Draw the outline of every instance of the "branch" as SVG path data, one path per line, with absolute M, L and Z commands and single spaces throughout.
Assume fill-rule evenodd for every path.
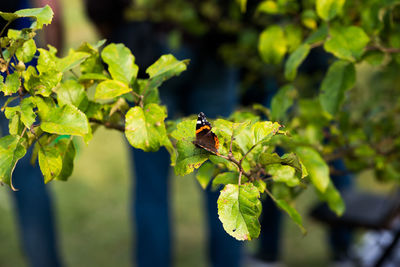
M 89 121 L 90 122 L 102 125 L 107 128 L 110 129 L 114 129 L 123 132 L 125 132 L 125 127 L 124 125 L 116 124 L 110 123 L 112 122 L 97 120 L 99 119 L 90 118 Z
M 400 53 L 400 48 L 395 48 L 391 47 L 387 48 L 388 47 L 383 47 L 375 45 L 376 46 L 370 46 L 366 47 L 367 52 L 368 51 L 379 50 L 386 53 Z

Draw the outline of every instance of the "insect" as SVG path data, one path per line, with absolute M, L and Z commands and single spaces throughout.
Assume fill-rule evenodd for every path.
M 196 138 L 193 142 L 196 146 L 204 149 L 208 151 L 213 153 L 218 154 L 219 142 L 217 135 L 211 131 L 212 128 L 210 123 L 208 122 L 204 113 L 200 112 L 198 115 L 198 118 L 196 124 Z

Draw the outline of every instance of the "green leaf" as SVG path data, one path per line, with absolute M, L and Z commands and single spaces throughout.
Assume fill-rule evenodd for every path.
M 331 210 L 336 213 L 337 216 L 342 216 L 345 210 L 345 204 L 339 192 L 336 188 L 331 181 L 330 181 L 327 188 L 324 193 L 316 191 L 318 192 L 319 198 L 323 201 L 327 202 L 328 205 Z
M 271 120 L 276 121 L 283 121 L 287 116 L 286 112 L 292 105 L 295 97 L 297 93 L 295 89 L 292 84 L 291 86 L 290 84 L 279 89 L 279 90 L 273 97 L 271 103 Z
M 137 75 L 138 71 L 138 67 L 135 63 L 135 58 L 127 47 L 122 44 L 115 44 L 113 43 L 106 46 L 103 50 L 101 54 L 102 58 L 108 65 L 108 69 L 113 79 L 120 81 L 128 85 L 133 82 Z
M 73 170 L 73 165 L 76 152 L 73 140 L 69 138 L 64 138 L 59 140 L 58 140 L 55 146 L 57 149 L 59 154 L 60 154 L 62 161 L 62 166 L 61 170 L 59 174 L 55 179 L 58 180 L 66 181 L 71 175 Z
M 105 75 L 100 73 L 84 73 L 86 74 L 82 74 L 79 78 L 79 81 L 92 81 L 90 80 L 97 81 L 101 81 L 109 79 L 110 78 Z
M 41 119 L 44 120 L 56 107 L 56 106 L 52 98 L 43 98 L 39 96 L 35 97 L 34 97 L 33 101 L 36 105 L 38 109 L 38 113 Z
M 183 61 L 177 60 L 173 55 L 169 54 L 168 55 L 164 55 L 160 57 L 157 61 L 147 68 L 146 73 L 150 76 L 149 83 L 149 87 L 151 88 L 155 87 L 159 87 L 164 81 L 178 75 L 187 69 L 187 65 L 189 64 L 189 60 L 181 60 Z
M 247 11 L 246 10 L 247 0 L 236 0 L 237 2 L 240 6 L 241 13 L 242 11 L 243 13 Z
M 133 90 L 124 83 L 116 80 L 105 80 L 107 81 L 103 81 L 97 85 L 95 95 L 95 99 L 111 99 L 129 92 Z
M 259 163 L 263 165 L 264 166 L 268 165 L 273 164 L 281 163 L 283 161 L 277 153 L 271 153 L 273 154 L 267 153 L 261 153 L 259 159 Z
M 251 130 L 253 131 L 254 135 L 254 144 L 257 143 L 265 142 L 269 141 L 272 137 L 272 136 L 276 134 L 281 126 L 279 123 L 275 122 L 268 121 L 265 121 L 261 122 L 256 122 L 256 123 L 252 125 Z
M 126 119 L 125 128 L 125 134 L 129 142 L 133 147 L 141 149 L 147 152 L 152 151 L 157 151 L 164 143 L 166 136 L 166 130 L 165 126 L 164 121 L 167 116 L 164 108 L 156 104 L 150 104 L 142 108 L 137 106 L 130 109 L 127 113 L 125 119 Z
M 40 168 L 44 176 L 44 182 L 47 183 L 55 178 L 61 173 L 62 167 L 62 158 L 59 152 L 55 146 L 43 146 L 43 144 L 39 147 L 39 151 L 38 158 Z
M 260 34 L 260 38 L 258 44 L 258 50 L 264 62 L 270 64 L 279 64 L 282 60 L 287 51 L 287 43 L 282 28 L 278 26 L 271 26 L 266 29 Z
M 298 147 L 294 150 L 306 168 L 310 177 L 311 181 L 318 191 L 324 193 L 327 189 L 330 182 L 329 169 L 328 165 L 326 163 L 317 151 L 310 147 Z
M 194 139 L 195 135 L 196 124 L 196 120 L 184 120 L 176 125 L 176 128 L 173 132 L 172 130 L 171 136 L 177 140 L 181 140 L 186 139 L 186 141 L 191 141 Z
M 282 11 L 279 8 L 278 4 L 274 1 L 268 0 L 260 3 L 257 8 L 257 12 L 260 12 L 268 14 L 278 14 Z
M 285 35 L 287 43 L 288 48 L 288 52 L 292 52 L 296 50 L 301 44 L 303 38 L 302 33 L 302 29 L 301 27 L 294 24 L 288 24 L 290 25 L 286 25 L 284 29 L 285 31 Z
M 182 140 L 177 142 L 176 147 L 178 155 L 174 169 L 176 175 L 184 176 L 192 172 L 196 169 L 200 167 L 209 157 L 210 153 L 203 149 L 198 148 L 191 142 L 186 140 Z
M 260 193 L 264 193 L 266 188 L 266 182 L 260 179 L 257 179 L 253 181 L 253 185 L 258 189 Z
M 197 175 L 196 173 L 196 178 L 199 183 L 203 189 L 206 189 L 209 183 L 214 176 L 215 170 L 216 170 L 216 166 L 213 164 L 209 162 L 205 162 L 205 163 L 201 165 L 201 166 L 198 170 Z
M 51 23 L 53 16 L 53 12 L 51 8 L 47 5 L 45 7 L 41 8 L 24 9 L 16 11 L 14 14 L 15 14 L 19 17 L 28 17 L 35 18 L 36 22 L 31 26 L 31 28 L 40 29 L 44 26 L 42 25 L 47 25 Z
M 29 98 L 25 98 L 21 101 L 20 108 L 21 116 L 21 120 L 27 128 L 30 128 L 35 121 L 36 119 L 36 114 L 33 110 L 33 109 L 35 106 L 35 105 L 32 101 L 32 97 L 27 97 Z
M 316 10 L 319 17 L 326 21 L 333 19 L 336 15 L 341 14 L 343 6 L 344 6 L 345 2 L 345 0 L 316 0 Z
M 383 52 L 379 51 L 368 51 L 368 52 L 364 54 L 363 59 L 364 60 L 367 62 L 372 66 L 378 66 L 382 64 L 385 58 L 385 54 Z
M 17 107 L 7 107 L 5 110 L 5 115 L 8 120 L 9 118 L 9 133 L 12 135 L 20 135 L 20 133 L 22 133 L 24 127 L 22 121 L 21 122 L 20 106 L 15 106 Z
M 304 26 L 312 30 L 315 30 L 317 27 L 317 19 L 318 19 L 315 11 L 311 9 L 307 9 L 303 11 L 301 15 L 301 21 Z
M 266 172 L 270 175 L 275 182 L 281 182 L 286 184 L 287 186 L 292 187 L 299 185 L 300 183 L 299 179 L 295 176 L 296 170 L 292 167 L 287 165 L 275 164 L 270 164 L 265 167 Z
M 345 92 L 353 87 L 355 83 L 356 79 L 356 75 L 355 68 L 353 64 L 345 61 L 335 61 L 330 67 L 321 85 L 319 98 L 322 108 L 332 115 L 334 115 L 339 111 L 340 107 L 344 100 L 345 96 Z
M 310 51 L 310 46 L 307 44 L 303 44 L 294 51 L 289 57 L 285 64 L 285 77 L 289 80 L 294 80 L 297 75 L 297 70 L 298 68 L 308 55 Z
M 220 185 L 234 184 L 238 184 L 239 173 L 237 172 L 224 172 L 219 174 L 213 179 L 212 184 L 214 189 L 218 187 Z
M 23 138 L 16 136 L 12 135 L 8 135 L 0 138 L 0 181 L 1 181 L 12 186 L 12 174 L 18 160 L 22 158 L 26 154 L 26 150 L 22 144 Z
M 18 59 L 26 63 L 31 61 L 35 54 L 37 49 L 35 41 L 32 39 L 29 40 L 23 43 L 23 45 L 16 50 L 16 55 Z
M 238 240 L 250 240 L 258 237 L 260 232 L 260 224 L 258 220 L 262 207 L 260 199 L 259 201 L 260 194 L 257 188 L 252 183 L 247 183 L 239 186 L 232 184 L 226 185 L 222 191 L 218 199 L 218 213 L 220 221 L 221 221 L 226 232 Z
M 21 80 L 20 82 L 19 76 L 17 72 L 15 72 L 13 73 L 8 75 L 7 74 L 5 83 L 0 82 L 0 91 L 4 92 L 4 96 L 11 95 L 14 93 L 16 93 L 21 85 Z
M 300 215 L 297 211 L 297 210 L 288 204 L 285 200 L 281 199 L 274 199 L 275 202 L 278 206 L 280 208 L 286 212 L 289 216 L 298 226 L 304 235 L 307 232 L 302 223 L 302 219 Z
M 341 59 L 348 60 L 353 62 L 360 59 L 364 51 L 365 46 L 367 45 L 370 40 L 362 28 L 355 26 L 346 27 L 330 28 L 330 39 L 327 40 L 324 45 L 324 49 L 328 52 L 332 53 L 337 57 Z
M 19 16 L 13 13 L 5 12 L 1 12 L 0 10 L 0 15 L 4 20 L 8 21 L 12 21 L 18 18 Z
M 81 64 L 86 59 L 90 56 L 90 54 L 85 52 L 79 52 L 75 51 L 72 49 L 70 49 L 69 54 L 65 57 L 58 60 L 57 65 L 58 70 L 62 72 L 65 72 Z
M 85 111 L 88 106 L 89 102 L 84 86 L 79 83 L 76 80 L 70 79 L 60 84 L 62 85 L 60 85 L 57 89 L 56 94 L 57 92 L 57 96 L 58 104 L 61 106 L 68 104 L 70 104 L 78 108 L 83 111 Z
M 41 129 L 46 132 L 51 133 L 62 135 L 74 135 L 83 136 L 89 133 L 89 123 L 87 118 L 85 114 L 74 106 L 67 103 L 66 105 L 52 109 L 51 112 L 46 113 L 45 117 L 42 118 Z
M 326 23 L 324 23 L 305 40 L 305 43 L 308 44 L 314 44 L 325 41 L 325 40 L 328 36 L 328 27 Z

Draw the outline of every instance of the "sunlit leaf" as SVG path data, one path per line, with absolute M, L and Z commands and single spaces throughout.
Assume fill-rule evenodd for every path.
M 18 160 L 22 158 L 26 154 L 26 150 L 22 144 L 23 139 L 21 137 L 12 135 L 8 135 L 0 138 L 0 181 L 10 185 L 11 184 L 12 174 Z
M 261 201 L 259 200 L 260 194 L 257 188 L 252 183 L 241 184 L 243 185 L 230 184 L 226 185 L 222 191 L 218 199 L 218 214 L 221 221 L 226 232 L 238 240 L 250 240 L 258 237 L 260 232 L 260 224 L 258 220 L 261 213 L 262 206 L 261 205 Z
M 167 116 L 164 108 L 156 104 L 150 104 L 142 108 L 137 106 L 130 109 L 127 113 L 125 117 L 126 121 L 125 128 L 125 134 L 129 142 L 133 147 L 141 149 L 147 152 L 152 151 L 156 151 L 164 144 L 164 140 L 166 137 L 166 130 L 165 126 L 164 121 Z
M 135 58 L 127 47 L 122 44 L 115 44 L 113 43 L 108 45 L 102 50 L 101 55 L 103 59 L 108 65 L 108 69 L 113 79 L 120 81 L 127 85 L 128 85 L 136 78 L 138 71 L 138 67 L 135 63 Z
M 274 64 L 279 64 L 282 60 L 287 51 L 287 45 L 283 30 L 280 26 L 270 26 L 261 33 L 259 39 L 258 46 L 258 50 L 262 58 L 265 63 Z

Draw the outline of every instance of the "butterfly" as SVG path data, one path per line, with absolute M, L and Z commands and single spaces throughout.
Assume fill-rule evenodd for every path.
M 197 147 L 202 148 L 212 153 L 218 154 L 219 142 L 217 135 L 211 131 L 212 128 L 210 123 L 208 122 L 204 113 L 202 112 L 198 113 L 198 118 L 196 124 L 196 138 L 193 142 Z

